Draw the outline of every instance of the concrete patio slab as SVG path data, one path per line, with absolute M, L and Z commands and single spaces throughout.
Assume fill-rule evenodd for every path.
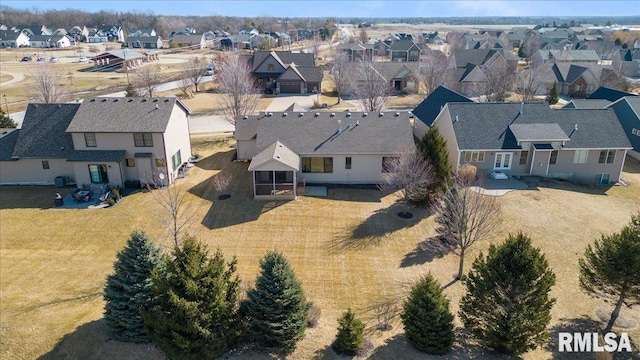
M 513 178 L 503 179 L 492 179 L 488 177 L 484 177 L 482 183 L 471 187 L 472 190 L 484 195 L 495 196 L 501 196 L 511 191 L 516 190 L 523 190 L 528 188 L 527 184 L 521 181 L 517 180 Z

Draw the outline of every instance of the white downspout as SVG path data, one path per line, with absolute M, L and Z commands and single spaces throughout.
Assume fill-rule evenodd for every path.
M 532 146 L 533 150 L 532 160 L 531 161 L 530 170 L 529 174 L 532 175 L 533 175 L 533 169 L 535 162 L 535 157 L 536 151 L 535 147 Z
M 546 170 L 545 175 L 546 177 L 548 174 L 548 172 L 550 164 L 550 159 L 551 155 L 554 150 L 552 150 L 549 154 L 547 162 Z
M 624 152 L 624 154 L 622 158 L 621 165 L 619 173 L 617 182 L 620 182 L 621 178 L 621 175 L 626 158 L 627 152 L 629 150 L 625 149 Z
M 255 175 L 255 171 L 252 171 L 253 188 L 253 190 L 254 200 L 256 197 L 256 188 Z

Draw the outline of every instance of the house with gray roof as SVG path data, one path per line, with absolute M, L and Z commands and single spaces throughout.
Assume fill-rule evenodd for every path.
M 364 60 L 373 61 L 374 44 L 370 43 L 362 43 L 359 39 L 355 39 L 353 42 L 341 43 L 336 48 L 336 52 L 340 53 L 345 54 L 345 58 L 351 61 L 358 61 L 360 62 Z M 386 51 L 384 54 L 386 55 Z
M 35 48 L 62 48 L 71 46 L 70 40 L 67 36 L 63 35 L 32 35 L 29 39 L 29 46 Z
M 246 57 L 253 74 L 256 78 L 259 86 L 263 88 L 265 92 L 284 93 L 311 93 L 315 90 L 321 93 L 322 75 L 322 68 L 315 66 L 315 59 L 313 54 L 307 53 L 295 53 L 288 51 L 258 51 L 251 55 Z
M 139 49 L 159 49 L 163 47 L 162 39 L 160 36 L 142 35 L 134 35 L 127 37 L 125 43 L 126 47 L 130 48 Z
M 29 37 L 25 33 L 21 32 L 12 31 L 0 31 L 0 47 L 20 47 L 29 46 Z
M 382 175 L 385 170 L 383 164 L 390 158 L 415 147 L 410 122 L 410 114 L 403 112 L 368 113 L 364 112 L 341 112 L 337 113 L 321 112 L 270 112 L 250 115 L 237 120 L 234 137 L 237 142 L 237 158 L 250 160 L 249 169 L 252 173 L 255 199 L 294 198 L 298 192 L 298 184 L 377 184 L 382 182 Z
M 206 42 L 204 34 L 174 34 L 169 40 L 169 47 L 187 47 L 193 49 L 204 49 L 206 46 Z
M 421 139 L 431 126 L 432 126 L 433 122 L 447 103 L 458 102 L 472 102 L 474 101 L 465 96 L 443 86 L 438 86 L 435 90 L 428 95 L 417 107 L 412 110 L 412 113 L 414 117 L 413 129 L 414 135 L 417 139 Z
M 455 172 L 464 164 L 475 165 L 479 171 L 488 173 L 499 172 L 509 175 L 553 177 L 591 184 L 618 183 L 627 153 L 632 147 L 613 109 L 551 109 L 546 103 L 457 103 L 446 104 L 433 123 L 446 140 L 450 163 Z
M 188 120 L 189 109 L 177 98 L 89 98 L 78 104 L 29 104 L 21 128 L 0 137 L 0 184 L 54 184 L 57 176 L 67 176 L 73 178 L 79 186 L 85 185 L 100 191 L 107 185 L 123 187 L 126 181 L 138 181 L 142 183 L 171 183 L 181 172 L 191 155 Z
M 611 102 L 617 101 L 619 99 L 626 96 L 638 96 L 636 94 L 618 90 L 609 88 L 603 86 L 599 86 L 591 95 L 589 95 L 588 99 L 605 99 Z
M 415 62 L 419 61 L 422 50 L 416 43 L 409 39 L 402 39 L 390 45 L 389 51 L 390 61 L 395 62 Z
M 633 149 L 629 151 L 629 155 L 640 161 L 640 96 L 626 96 L 619 99 L 609 105 L 608 108 L 613 109 Z
M 615 69 L 626 76 L 636 78 L 640 78 L 640 48 L 635 48 L 631 49 L 622 49 L 613 53 L 612 64 Z

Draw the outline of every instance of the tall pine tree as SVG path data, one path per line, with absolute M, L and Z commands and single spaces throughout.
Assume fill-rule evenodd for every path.
M 440 134 L 438 128 L 432 125 L 422 138 L 419 144 L 419 148 L 427 162 L 431 165 L 433 173 L 433 181 L 430 187 L 430 197 L 436 196 L 444 191 L 450 184 L 452 176 L 452 171 L 448 161 L 448 153 L 446 141 Z M 432 199 L 425 199 L 426 202 Z
M 0 128 L 15 128 L 17 127 L 17 123 L 10 118 L 1 108 L 0 111 Z
M 558 89 L 557 84 L 555 81 L 553 85 L 550 89 L 545 99 L 550 105 L 552 105 L 556 104 L 559 100 L 559 93 Z
M 449 302 L 443 294 L 443 290 L 439 283 L 435 280 L 431 274 L 420 279 L 412 288 L 409 297 L 405 302 L 403 311 L 401 315 L 405 331 L 405 335 L 409 343 L 410 343 L 419 350 L 431 354 L 442 355 L 447 353 L 450 349 L 455 339 L 453 321 L 454 317 L 449 308 Z
M 151 281 L 151 273 L 159 258 L 160 251 L 151 241 L 143 231 L 133 231 L 124 249 L 117 254 L 117 260 L 114 264 L 114 273 L 108 276 L 103 296 L 106 302 L 105 307 L 105 320 L 115 338 L 122 341 L 131 342 L 146 342 L 150 340 L 144 326 L 140 311 L 150 304 L 152 294 Z
M 302 287 L 288 261 L 280 252 L 268 252 L 261 261 L 261 271 L 258 275 L 255 284 L 255 288 L 248 291 L 248 297 L 243 306 L 243 314 L 249 318 L 249 333 L 258 346 L 268 351 L 281 354 L 289 354 L 295 350 L 297 342 L 303 338 L 306 327 L 308 310 L 311 305 L 306 299 Z
M 579 259 L 580 273 L 580 285 L 582 289 L 591 295 L 615 301 L 614 308 L 604 332 L 610 331 L 619 315 L 622 305 L 626 303 L 629 307 L 635 304 L 640 304 L 640 213 L 632 216 L 631 222 L 618 233 L 610 235 L 602 235 L 601 239 L 595 241 L 594 246 L 588 245 L 583 259 Z
M 539 249 L 533 247 L 530 238 L 520 233 L 515 236 L 510 235 L 501 246 L 491 245 L 486 259 L 481 252 L 476 259 L 466 282 L 467 294 L 461 299 L 459 315 L 465 326 L 481 344 L 507 354 L 520 355 L 546 342 L 549 334 L 546 328 L 551 320 L 550 312 L 555 300 L 548 295 L 555 282 L 555 276 L 549 267 L 546 259 Z
M 236 274 L 236 258 L 226 265 L 224 257 L 218 249 L 211 259 L 206 249 L 195 238 L 187 236 L 181 247 L 176 246 L 171 257 L 165 256 L 153 273 L 154 306 L 142 314 L 151 336 L 172 359 L 211 359 L 219 356 L 236 344 L 240 335 L 241 325 L 238 314 L 238 297 L 240 281 Z

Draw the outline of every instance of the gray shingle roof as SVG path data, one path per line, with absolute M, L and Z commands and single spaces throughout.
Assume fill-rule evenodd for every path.
M 20 129 L 2 129 L 1 128 L 2 132 L 7 131 L 7 134 L 3 134 L 0 138 L 0 161 L 10 161 L 12 157 L 13 151 L 19 135 Z
M 287 51 L 273 51 L 282 62 L 285 66 L 289 64 L 294 63 L 298 66 L 314 66 L 315 64 L 314 55 L 310 53 L 294 53 Z M 271 52 L 267 51 L 258 51 L 252 56 L 248 57 L 249 61 L 254 71 L 266 58 L 270 56 Z
M 391 51 L 408 51 L 412 46 L 416 45 L 413 41 L 406 39 L 396 41 L 390 48 Z
M 418 64 L 413 62 L 371 62 L 370 64 L 386 81 L 390 81 L 394 79 L 401 80 L 405 78 L 410 75 L 416 76 L 418 72 Z
M 517 141 L 509 126 L 516 124 L 557 124 L 571 140 L 565 142 L 565 148 L 588 149 L 619 148 L 629 148 L 630 144 L 614 112 L 610 109 L 567 109 L 553 110 L 543 103 L 527 103 L 523 105 L 516 103 L 448 103 L 447 107 L 452 120 L 456 138 L 460 150 L 479 150 L 518 149 Z M 574 131 L 575 124 L 579 130 Z
M 66 158 L 73 150 L 73 143 L 71 135 L 65 132 L 78 110 L 80 105 L 78 104 L 29 104 L 27 108 L 20 132 L 15 145 L 12 156 L 20 158 Z
M 249 116 L 247 120 L 240 119 L 236 123 L 236 130 L 235 139 L 240 140 L 247 140 L 256 137 L 256 153 L 259 153 L 277 141 L 281 142 L 294 152 L 300 155 L 345 154 L 393 154 L 414 145 L 408 112 L 385 112 L 381 116 L 377 113 L 371 113 L 353 112 L 349 118 L 346 112 L 335 113 L 334 117 L 328 112 L 315 113 L 311 112 L 304 113 L 301 117 L 298 113 L 285 116 L 280 112 L 267 117 L 265 114 Z M 340 126 L 342 131 L 338 133 L 338 120 L 341 120 Z
M 453 102 L 473 102 L 472 100 L 462 95 L 443 86 L 439 86 L 416 107 L 412 112 L 417 118 L 428 126 L 432 126 L 431 125 L 446 103 Z
M 321 82 L 323 77 L 323 71 L 321 67 L 307 66 L 298 66 L 296 63 L 296 68 L 306 81 L 307 82 Z
M 250 171 L 260 169 L 260 167 L 272 161 L 283 164 L 298 171 L 300 162 L 299 156 L 280 142 L 277 141 L 271 145 L 255 156 L 254 156 L 248 169 Z
M 79 108 L 75 116 L 67 128 L 67 132 L 149 132 L 164 133 L 167 125 L 176 104 L 189 114 L 189 109 L 176 98 L 109 98 L 105 97 L 85 99 Z
M 123 160 L 126 152 L 125 150 L 75 150 L 67 157 L 67 161 L 76 162 L 119 162 Z
M 556 141 L 566 141 L 570 140 L 567 135 L 558 124 L 553 123 L 551 124 L 544 124 L 537 123 L 533 124 L 515 124 L 509 125 L 509 129 L 513 134 L 518 142 L 528 141 L 547 141 L 551 142 Z
M 611 104 L 611 101 L 604 99 L 573 99 L 562 108 L 571 109 L 569 108 L 576 109 L 602 109 Z
M 637 95 L 630 93 L 609 88 L 601 86 L 597 89 L 590 95 L 586 99 L 605 99 L 612 102 L 616 101 L 621 98 L 627 96 L 637 96 Z

